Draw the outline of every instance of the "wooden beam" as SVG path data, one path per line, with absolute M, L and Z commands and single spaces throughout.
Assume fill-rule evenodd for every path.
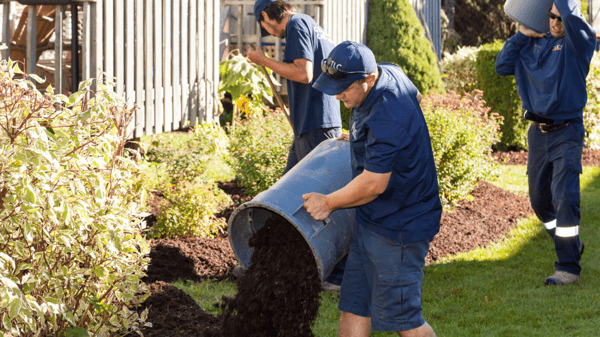
M 36 72 L 37 50 L 36 52 L 37 44 L 36 34 L 37 32 L 37 22 L 36 18 L 37 8 L 35 5 L 29 5 L 28 8 L 27 29 L 26 46 L 26 70 L 25 70 L 27 74 L 35 74 Z

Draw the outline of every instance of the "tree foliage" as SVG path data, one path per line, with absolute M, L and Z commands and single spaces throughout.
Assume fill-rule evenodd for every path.
M 437 64 L 437 58 L 426 36 L 422 25 L 417 17 L 413 8 L 407 0 L 371 0 L 369 4 L 369 18 L 367 26 L 367 45 L 374 53 L 377 62 L 387 62 L 396 64 L 402 68 L 406 74 L 417 87 L 421 93 L 426 94 L 430 89 L 439 87 L 441 83 L 440 74 Z

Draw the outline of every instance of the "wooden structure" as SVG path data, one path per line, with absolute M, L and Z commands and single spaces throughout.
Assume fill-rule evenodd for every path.
M 166 0 L 158 1 L 136 0 L 74 0 L 73 6 L 55 6 L 55 64 L 61 65 L 65 62 L 62 58 L 65 44 L 62 20 L 66 11 L 71 8 L 80 13 L 78 31 L 73 35 L 82 37 L 80 41 L 74 44 L 78 49 L 80 64 L 78 74 L 81 80 L 102 77 L 113 80 L 115 92 L 124 96 L 131 106 L 137 105 L 135 120 L 130 127 L 133 137 L 176 130 L 199 122 L 210 121 L 216 116 L 218 104 L 219 60 L 218 53 L 220 4 L 218 0 Z M 27 20 L 26 37 L 27 73 L 36 72 L 35 62 L 29 62 L 37 55 L 38 39 L 36 35 L 37 20 Z M 0 0 L 4 17 L 0 43 L 7 45 L 11 38 L 11 31 L 8 16 L 10 6 L 15 4 L 10 0 Z M 61 81 L 65 81 L 65 69 L 61 66 L 54 68 L 56 88 L 64 88 Z M 8 44 L 9 50 L 2 50 L 2 58 L 6 59 L 11 51 Z M 29 6 L 28 13 L 37 13 L 37 6 Z

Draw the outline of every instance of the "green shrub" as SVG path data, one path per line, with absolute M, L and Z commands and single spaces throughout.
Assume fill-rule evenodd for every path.
M 587 86 L 588 102 L 583 112 L 583 116 L 586 133 L 586 138 L 585 143 L 587 147 L 596 149 L 600 148 L 600 52 L 596 52 L 592 60 L 589 73 L 587 79 Z
M 495 147 L 500 150 L 517 149 L 527 149 L 527 130 L 530 124 L 523 117 L 523 111 L 521 108 L 521 101 L 517 91 L 514 76 L 500 76 L 496 74 L 495 69 L 496 57 L 504 45 L 503 41 L 498 40 L 493 43 L 482 45 L 477 55 L 476 60 L 477 82 L 477 88 L 483 91 L 483 97 L 492 111 L 504 117 L 504 122 L 501 128 L 502 134 L 500 142 Z
M 229 156 L 229 138 L 224 129 L 220 127 L 219 123 L 216 121 L 212 123 L 203 123 L 202 125 L 198 125 L 192 130 L 194 135 L 193 141 L 200 147 L 203 153 L 210 155 L 217 155 L 225 158 Z
M 496 164 L 490 154 L 492 145 L 498 141 L 499 122 L 502 118 L 496 114 L 490 113 L 483 100 L 481 91 L 476 91 L 475 96 L 462 96 L 452 91 L 446 94 L 432 94 L 423 98 L 422 104 L 424 113 L 429 129 L 436 165 L 442 203 L 447 210 L 454 206 L 461 200 L 470 197 L 469 193 L 473 190 L 479 180 L 484 180 L 488 178 Z
M 229 155 L 228 151 L 229 139 L 224 130 L 215 122 L 195 126 L 183 137 L 180 132 L 167 135 L 156 135 L 152 136 L 146 155 L 146 160 L 153 164 L 158 164 L 164 169 L 166 177 L 164 177 L 163 185 L 174 184 L 184 180 L 189 182 L 200 181 L 211 181 L 222 174 L 213 174 L 211 166 L 226 161 Z
M 444 82 L 446 90 L 456 92 L 460 95 L 469 94 L 473 94 L 477 86 L 476 57 L 480 47 L 459 47 L 455 54 L 446 54 L 444 57 L 441 65 L 443 73 L 442 78 Z
M 222 231 L 226 224 L 224 219 L 215 217 L 214 213 L 232 202 L 228 195 L 218 188 L 215 183 L 201 182 L 191 182 L 183 180 L 176 185 L 165 189 L 163 193 L 164 199 L 160 206 L 161 211 L 157 217 L 157 221 L 149 234 L 150 237 L 160 238 L 164 237 L 173 238 L 200 237 L 213 237 L 218 233 Z
M 112 336 L 138 329 L 145 319 L 130 309 L 136 302 L 135 295 L 145 289 L 140 280 L 148 263 L 149 247 L 141 235 L 140 202 L 135 186 L 137 167 L 131 156 L 123 155 L 126 138 L 125 131 L 133 112 L 125 109 L 126 103 L 113 92 L 99 83 L 94 97 L 90 98 L 90 80 L 82 83 L 78 91 L 69 97 L 53 94 L 50 86 L 45 95 L 37 91 L 32 83 L 23 79 L 15 79 L 20 72 L 14 63 L 0 62 L 0 192 L 0 330 L 14 336 Z
M 287 157 L 293 138 L 293 132 L 285 117 L 281 114 L 267 113 L 262 117 L 249 118 L 241 121 L 236 129 L 230 132 L 232 164 L 237 172 L 236 176 L 240 185 L 245 189 L 245 194 L 254 196 L 262 191 L 266 190 L 280 178 L 287 163 Z
M 371 0 L 369 4 L 369 19 L 367 25 L 367 45 L 373 52 L 377 61 L 394 63 L 400 66 L 422 94 L 427 94 L 431 88 L 439 88 L 441 84 L 440 73 L 437 64 L 437 58 L 431 47 L 430 41 L 426 38 L 424 30 L 411 5 L 405 0 Z
M 188 133 L 182 136 L 185 133 L 177 132 L 171 132 L 169 133 L 155 134 L 148 137 L 147 143 L 144 146 L 148 148 L 144 151 L 146 160 L 153 163 L 168 163 L 173 161 L 176 157 L 180 156 L 182 151 L 186 148 L 192 134 Z

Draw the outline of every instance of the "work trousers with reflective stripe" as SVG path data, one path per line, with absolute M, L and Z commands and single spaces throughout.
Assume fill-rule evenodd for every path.
M 579 176 L 582 171 L 581 161 L 584 135 L 584 127 L 582 123 L 571 123 L 566 127 L 552 132 L 544 133 L 533 125 L 529 128 L 528 135 L 529 152 L 528 156 L 527 171 L 531 204 L 537 216 L 543 223 L 548 233 L 553 239 L 558 260 L 555 264 L 556 269 L 578 275 L 582 271 L 579 263 L 581 256 L 580 251 L 581 241 L 579 236 L 580 214 L 580 185 Z

